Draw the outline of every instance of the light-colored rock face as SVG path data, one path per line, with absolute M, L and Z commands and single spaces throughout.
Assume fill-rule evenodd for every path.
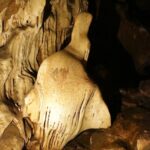
M 78 13 L 83 11 L 87 9 L 86 0 L 67 1 L 61 0 L 56 1 L 50 0 L 51 1 L 41 0 L 0 0 L 0 77 L 2 77 L 0 81 L 0 87 L 2 87 L 0 90 L 0 100 L 12 100 L 20 105 L 24 105 L 24 97 L 29 91 L 33 87 L 39 67 L 43 60 L 53 53 L 59 50 L 62 45 L 63 45 L 65 40 L 70 37 L 72 26 L 74 23 L 74 19 Z M 5 69 L 8 68 L 8 71 Z
M 25 106 L 23 109 L 23 114 L 25 118 L 28 118 L 33 125 L 34 138 L 44 150 L 58 150 L 63 148 L 66 143 L 72 139 L 78 134 L 83 131 L 87 129 L 94 128 L 105 128 L 109 127 L 111 121 L 109 112 L 107 107 L 103 100 L 100 92 L 97 86 L 91 81 L 86 73 L 83 65 L 82 64 L 82 60 L 87 60 L 90 47 L 88 37 L 87 39 L 87 34 L 91 20 L 91 15 L 87 13 L 81 13 L 76 19 L 74 27 L 72 34 L 72 39 L 69 45 L 63 50 L 52 55 L 46 59 L 44 61 L 41 65 L 38 72 L 37 79 L 33 88 L 25 98 Z
M 14 111 L 17 105 L 19 111 L 20 107 L 26 105 L 23 109 L 23 114 L 32 127 L 33 137 L 36 141 L 36 148 L 34 145 L 35 141 L 32 141 L 30 130 L 25 129 L 29 139 L 27 149 L 38 149 L 38 145 L 44 149 L 61 149 L 66 143 L 72 139 L 79 133 L 90 128 L 105 128 L 110 126 L 110 117 L 108 109 L 104 102 L 97 86 L 90 80 L 85 71 L 82 63 L 87 61 L 89 53 L 90 45 L 87 34 L 91 20 L 91 15 L 82 12 L 78 17 L 79 13 L 87 10 L 87 0 L 78 0 L 74 1 L 70 0 L 52 0 L 48 1 L 44 0 L 0 0 L 0 106 L 1 116 L 4 120 L 0 119 L 1 124 L 0 129 L 0 143 L 5 147 L 4 143 L 6 142 L 7 149 L 12 148 L 3 138 L 10 132 L 9 128 L 13 128 L 10 123 L 14 122 L 22 137 L 25 141 L 23 126 L 20 116 L 10 112 L 10 106 L 4 104 L 12 104 L 12 110 Z M 53 53 L 60 50 L 65 40 L 69 40 L 72 31 L 71 43 L 63 50 L 54 54 Z M 18 131 L 11 133 L 14 140 L 19 137 L 12 135 L 17 133 Z M 21 139 L 20 145 L 17 149 L 23 146 Z M 12 137 L 8 137 L 8 141 L 10 141 Z M 9 119 L 4 119 L 6 115 Z M 12 143 L 13 147 L 16 144 Z M 71 30 L 74 25 L 73 31 Z
M 35 80 L 34 72 L 38 69 L 38 64 L 36 60 L 37 53 L 39 45 L 37 43 L 38 38 L 39 34 L 43 21 L 43 16 L 45 4 L 45 0 L 36 1 L 32 0 L 24 1 L 12 0 L 14 1 L 0 1 L 0 65 L 0 71 L 1 69 L 0 77 L 2 77 L 0 81 L 0 86 L 2 87 L 2 91 L 0 91 L 0 101 L 5 99 L 14 101 L 20 105 L 22 105 L 25 94 L 31 89 Z

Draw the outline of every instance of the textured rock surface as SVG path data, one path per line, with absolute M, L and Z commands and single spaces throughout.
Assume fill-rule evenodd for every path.
M 42 0 L 38 1 L 32 0 L 25 0 L 17 1 L 19 0 L 8 1 L 10 0 L 5 1 L 1 0 L 0 3 L 0 65 L 1 63 L 0 70 L 0 76 L 3 80 L 0 81 L 0 85 L 1 89 L 0 94 L 1 99 L 13 100 L 20 105 L 24 104 L 23 99 L 25 95 L 32 87 L 35 81 L 37 72 L 40 64 L 46 57 L 59 50 L 62 45 L 63 45 L 65 40 L 69 38 L 72 27 L 74 20 L 78 13 L 87 9 L 87 4 L 85 0 L 82 1 L 78 0 L 74 2 L 70 1 L 62 1 L 64 0 L 56 1 L 50 1 Z
M 25 95 L 29 92 L 33 85 L 36 79 L 36 75 L 38 71 L 40 65 L 45 58 L 57 51 L 63 46 L 70 40 L 70 36 L 74 21 L 79 12 L 86 11 L 88 4 L 86 0 L 78 0 L 74 1 L 60 0 L 56 1 L 50 0 L 42 0 L 38 1 L 34 0 L 1 0 L 0 3 L 0 104 L 1 111 L 0 126 L 1 126 L 0 133 L 2 137 L 1 142 L 5 148 L 4 149 L 10 149 L 9 144 L 8 144 L 11 138 L 11 136 L 3 140 L 7 135 L 10 130 L 4 130 L 12 121 L 17 120 L 19 125 L 15 127 L 21 132 L 25 131 L 21 128 L 22 122 L 18 117 L 21 106 L 24 104 L 24 99 Z M 18 132 L 16 131 L 10 133 L 13 139 L 18 139 L 17 135 L 12 135 Z M 18 149 L 19 142 L 17 146 L 14 141 L 14 148 Z M 21 142 L 20 149 L 22 145 L 22 140 Z M 7 146 L 5 147 L 4 142 Z
M 54 54 L 45 59 L 41 65 L 39 69 L 36 82 L 33 89 L 31 90 L 25 98 L 25 107 L 23 113 L 25 117 L 29 119 L 32 124 L 34 133 L 32 138 L 38 141 L 41 148 L 45 150 L 49 150 L 62 149 L 67 142 L 73 139 L 76 135 L 85 130 L 92 128 L 108 128 L 111 124 L 111 120 L 110 116 L 109 111 L 102 97 L 101 93 L 96 84 L 93 83 L 88 76 L 84 68 L 83 62 L 87 61 L 90 47 L 90 44 L 87 35 L 92 18 L 90 14 L 86 13 L 81 13 L 76 18 L 72 33 L 71 40 L 68 46 L 61 51 Z

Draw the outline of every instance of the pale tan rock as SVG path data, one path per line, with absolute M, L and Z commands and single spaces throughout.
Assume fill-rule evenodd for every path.
M 0 56 L 0 70 L 1 70 L 0 77 L 5 80 L 0 80 L 0 84 L 1 88 L 0 95 L 1 100 L 12 100 L 21 105 L 24 103 L 23 100 L 26 93 L 30 90 L 33 85 L 35 79 L 34 72 L 38 69 L 38 65 L 36 59 L 38 47 L 37 43 L 38 37 L 37 39 L 38 32 L 39 32 L 43 22 L 43 17 L 45 4 L 45 0 L 36 1 L 32 0 L 26 1 L 22 0 L 22 1 L 15 0 L 13 1 L 5 1 L 7 2 L 1 1 L 0 3 L 1 7 L 0 8 L 0 53 L 3 53 Z
M 4 86 L 8 76 L 11 71 L 12 67 L 12 63 L 11 65 L 12 61 L 11 58 L 0 58 L 0 81 L 1 79 L 0 84 L 0 100 L 6 99 L 5 98 L 5 90 Z
M 0 80 L 0 86 L 2 87 L 2 91 L 0 88 L 0 99 L 12 100 L 19 105 L 24 105 L 24 97 L 29 91 L 33 87 L 39 67 L 43 60 L 52 54 L 60 49 L 66 39 L 69 39 L 74 21 L 74 19 L 80 11 L 81 12 L 87 9 L 88 4 L 84 3 L 88 0 L 65 1 L 63 0 L 54 1 L 38 0 L 0 0 L 0 52 L 4 53 L 0 57 L 0 64 L 6 64 L 4 69 L 4 65 L 0 66 L 0 78 L 2 75 L 4 80 Z M 7 57 L 7 60 L 3 59 L 3 57 Z M 8 71 L 6 70 L 6 66 L 8 67 Z
M 23 104 L 24 106 L 24 97 L 32 88 L 36 79 L 36 75 L 38 71 L 39 67 L 43 60 L 52 54 L 60 49 L 66 39 L 68 40 L 70 36 L 75 19 L 79 12 L 86 11 L 88 5 L 87 0 L 66 1 L 62 0 L 54 1 L 38 0 L 0 0 L 0 103 L 6 107 L 7 111 L 7 116 L 5 110 L 1 108 L 1 115 L 4 121 L 1 125 L 0 130 L 2 134 L 11 122 L 12 120 L 18 122 L 17 126 L 23 137 L 24 137 L 23 133 L 22 124 L 19 119 L 14 113 L 10 112 L 9 111 L 10 107 L 3 104 L 4 101 L 7 104 L 12 104 L 11 108 L 13 112 L 17 107 L 18 111 Z M 85 55 L 85 60 L 87 60 L 88 48 Z M 10 149 L 12 148 L 11 145 L 7 145 Z M 6 140 L 2 138 L 1 141 Z M 5 116 L 8 118 L 5 120 Z
M 72 139 L 78 134 L 83 131 L 90 128 L 106 128 L 110 126 L 111 122 L 110 115 L 107 107 L 101 95 L 100 91 L 97 86 L 90 80 L 87 74 L 83 65 L 84 62 L 87 61 L 90 47 L 90 44 L 87 35 L 90 23 L 92 18 L 90 14 L 86 13 L 81 13 L 76 19 L 72 34 L 72 38 L 70 44 L 63 50 L 52 55 L 46 59 L 44 61 L 41 65 L 38 72 L 37 79 L 33 88 L 25 98 L 25 106 L 23 110 L 23 115 L 31 121 L 29 121 L 32 125 L 34 136 L 34 141 L 31 143 L 39 143 L 42 149 L 47 150 L 58 150 L 63 148 L 66 143 Z

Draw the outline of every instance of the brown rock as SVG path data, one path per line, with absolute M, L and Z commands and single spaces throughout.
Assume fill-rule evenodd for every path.
M 150 109 L 150 80 L 144 80 L 142 81 L 141 81 L 138 88 L 134 89 L 120 90 L 120 94 L 121 93 L 123 97 L 122 98 L 123 107 L 122 107 L 123 109 L 127 107 L 138 107 L 136 106 L 142 107 L 148 109 Z
M 67 145 L 64 149 L 65 150 L 76 150 L 77 147 L 82 146 L 82 150 L 136 150 L 134 149 L 141 150 L 149 150 L 150 134 L 150 120 L 149 115 L 150 117 L 150 111 L 139 108 L 129 108 L 131 109 L 127 109 L 118 115 L 116 119 L 111 128 L 103 130 L 90 130 L 86 132 L 83 133 L 74 140 Z
M 149 150 L 150 148 L 150 131 L 144 130 L 143 133 L 139 134 L 137 138 L 136 145 L 137 146 L 135 146 L 137 150 Z
M 150 98 L 150 80 L 143 80 L 145 81 L 141 81 L 139 87 L 140 92 L 145 96 Z
M 0 148 L 3 150 L 21 150 L 23 148 L 24 144 L 24 140 L 20 134 L 19 130 L 18 129 L 14 123 L 12 121 L 7 128 L 5 130 L 3 134 L 0 138 Z
M 149 33 L 144 27 L 136 25 L 135 23 L 130 21 L 125 18 L 124 17 L 121 21 L 119 30 L 118 35 L 119 39 L 124 47 L 132 57 L 136 68 L 139 73 L 142 74 L 147 75 L 148 73 L 148 69 L 150 66 L 150 50 L 149 52 L 150 46 L 150 35 Z

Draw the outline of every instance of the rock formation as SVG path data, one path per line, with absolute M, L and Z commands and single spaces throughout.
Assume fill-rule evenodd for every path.
M 90 45 L 87 34 L 91 20 L 91 15 L 83 13 L 83 17 L 81 12 L 86 11 L 88 7 L 88 3 L 87 0 L 78 0 L 74 1 L 68 0 L 60 0 L 56 1 L 52 0 L 1 0 L 0 3 L 0 109 L 1 114 L 0 125 L 0 146 L 5 150 L 13 148 L 22 150 L 24 146 L 27 149 L 36 149 L 40 148 L 49 149 L 61 149 L 67 142 L 75 137 L 79 133 L 89 128 L 105 128 L 110 126 L 110 115 L 106 105 L 103 100 L 100 92 L 98 88 L 88 77 L 82 64 L 87 61 L 89 53 Z M 63 48 L 61 47 L 67 47 L 61 52 L 56 52 Z M 25 119 L 22 119 L 22 108 Z M 81 91 L 78 90 L 78 84 L 81 89 Z M 48 74 L 50 70 L 52 74 Z M 44 83 L 50 81 L 48 84 Z M 63 133 L 65 136 L 61 137 Z M 81 13 L 79 17 L 77 15 Z M 57 138 L 57 132 L 59 133 Z M 49 139 L 43 139 L 48 137 Z M 74 26 L 75 19 L 76 22 Z
M 82 13 L 77 16 L 73 29 L 70 44 L 61 51 L 54 54 L 45 59 L 41 65 L 38 72 L 37 79 L 35 83 L 34 87 L 25 98 L 25 106 L 23 110 L 23 114 L 31 126 L 33 134 L 29 143 L 33 149 L 35 149 L 33 145 L 34 143 L 39 144 L 40 149 L 49 150 L 58 150 L 63 148 L 66 143 L 72 139 L 78 134 L 83 131 L 92 128 L 106 128 L 110 126 L 111 122 L 110 115 L 107 107 L 104 101 L 98 88 L 89 78 L 84 68 L 83 63 L 87 60 L 90 48 L 90 44 L 88 39 L 87 34 L 91 20 L 91 15 L 87 13 Z
M 0 82 L 0 99 L 12 101 L 18 105 L 22 105 L 24 97 L 32 87 L 35 81 L 37 72 L 42 61 L 47 57 L 53 53 L 59 50 L 64 43 L 69 39 L 74 20 L 78 13 L 87 10 L 87 0 L 81 0 L 83 1 L 78 0 L 74 2 L 61 0 L 57 1 L 49 0 L 51 1 L 42 0 L 38 1 L 34 0 L 20 0 L 22 1 L 14 0 L 1 0 L 0 3 L 0 65 L 0 78 L 2 79 Z

